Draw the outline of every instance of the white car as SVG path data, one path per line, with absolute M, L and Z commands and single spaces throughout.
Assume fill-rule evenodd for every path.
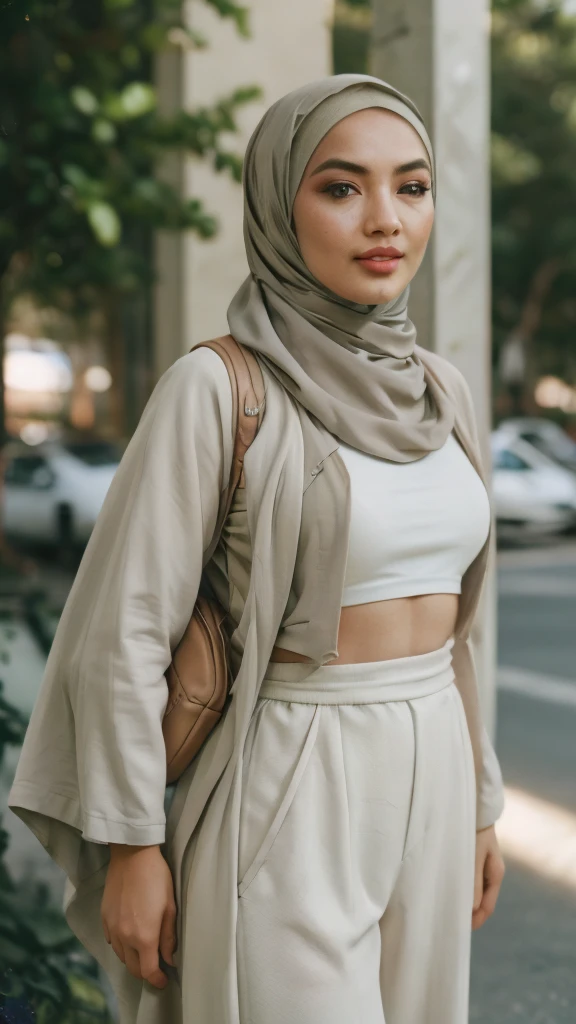
M 6 534 L 15 538 L 41 542 L 69 545 L 87 542 L 121 457 L 121 453 L 116 446 L 105 442 L 98 442 L 54 443 L 31 447 L 18 444 L 8 446 L 4 486 L 3 519 Z
M 545 417 L 509 417 L 500 423 L 497 431 L 499 435 L 506 433 L 509 436 L 517 437 L 527 442 L 557 463 L 576 473 L 576 441 L 554 421 Z
M 502 535 L 557 533 L 572 527 L 576 524 L 576 476 L 572 473 L 511 431 L 499 428 L 491 434 L 493 495 L 498 529 Z

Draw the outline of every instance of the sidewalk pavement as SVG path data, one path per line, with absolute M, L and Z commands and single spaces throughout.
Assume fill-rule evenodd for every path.
M 542 878 L 508 860 L 505 879 L 497 909 L 491 919 L 473 935 L 470 1024 L 573 1024 L 576 1020 L 576 893 L 559 884 Z

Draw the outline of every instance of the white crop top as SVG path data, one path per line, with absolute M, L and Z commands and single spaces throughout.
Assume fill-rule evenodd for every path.
M 461 577 L 481 549 L 488 535 L 490 520 L 489 499 L 483 483 L 452 432 L 442 447 L 411 463 L 397 463 L 369 455 L 341 442 L 339 452 L 349 472 L 351 485 L 351 513 L 350 538 L 342 606 L 431 593 L 461 593 Z

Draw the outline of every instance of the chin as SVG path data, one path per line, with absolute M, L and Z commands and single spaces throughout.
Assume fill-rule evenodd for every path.
M 403 292 L 410 280 L 410 276 L 405 273 L 399 274 L 395 273 L 383 279 L 373 279 L 371 275 L 368 281 L 364 273 L 351 275 L 348 270 L 347 277 L 341 277 L 331 285 L 326 282 L 329 288 L 344 299 L 363 305 L 384 305 L 394 300 Z
M 340 289 L 334 289 L 336 292 L 349 301 L 364 305 L 383 305 L 392 301 L 398 297 L 406 287 L 406 282 L 397 284 L 390 281 L 387 287 L 372 288 L 360 287 L 353 289 L 347 288 L 345 295 Z

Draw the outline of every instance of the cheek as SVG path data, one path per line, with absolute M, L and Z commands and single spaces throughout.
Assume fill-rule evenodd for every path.
M 434 221 L 434 207 L 427 209 L 414 210 L 413 215 L 405 219 L 404 227 L 411 246 L 416 253 L 421 253 L 426 246 L 430 236 Z
M 346 211 L 335 203 L 331 204 L 322 199 L 311 197 L 300 207 L 296 224 L 302 225 L 302 230 L 297 232 L 302 250 L 313 251 L 317 253 L 323 250 L 328 250 L 333 252 L 334 248 L 341 248 L 346 242 L 354 228 L 350 208 Z

